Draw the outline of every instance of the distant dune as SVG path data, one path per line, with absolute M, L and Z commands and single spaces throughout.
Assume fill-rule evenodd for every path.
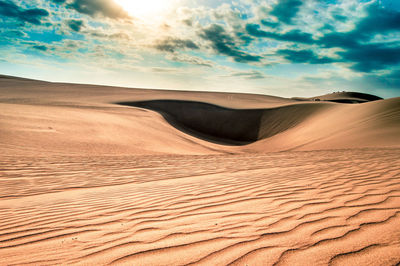
M 295 97 L 293 99 L 305 101 L 310 101 L 308 100 L 317 101 L 326 101 L 342 103 L 362 103 L 379 100 L 383 100 L 383 98 L 373 95 L 364 93 L 354 92 L 348 92 L 342 91 L 344 92 L 336 92 L 320 96 L 313 97 L 309 98 L 305 98 Z
M 397 265 L 400 261 L 400 98 L 384 99 L 368 94 L 352 92 L 342 92 L 308 98 L 287 98 L 249 94 L 153 90 L 46 82 L 0 75 L 0 265 L 107 265 Z

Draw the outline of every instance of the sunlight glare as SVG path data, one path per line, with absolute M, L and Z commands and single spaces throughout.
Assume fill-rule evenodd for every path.
M 141 20 L 146 21 L 159 20 L 160 16 L 164 16 L 174 5 L 174 0 L 113 0 L 133 17 Z

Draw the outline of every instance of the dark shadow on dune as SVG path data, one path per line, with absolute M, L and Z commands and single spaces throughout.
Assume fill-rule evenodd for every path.
M 346 92 L 341 94 L 348 96 L 346 97 L 357 98 L 363 100 L 364 100 L 364 102 L 380 100 L 384 99 L 380 97 L 375 95 L 365 93 L 355 92 Z
M 314 97 L 310 99 L 316 100 L 320 98 L 320 100 L 347 104 L 359 104 L 373 101 L 382 100 L 382 98 L 377 96 L 365 93 L 353 92 L 336 92 L 338 93 L 334 93 L 326 95 L 321 96 L 318 98 Z
M 331 100 L 327 100 L 327 101 L 339 103 L 352 104 L 357 104 L 361 103 L 370 102 L 366 100 L 362 100 L 356 99 L 358 100 L 346 99 L 335 99 Z
M 262 114 L 262 110 L 240 110 L 230 109 L 206 103 L 198 102 L 170 100 L 153 100 L 155 101 L 133 102 L 118 103 L 124 105 L 148 109 L 158 112 L 174 127 L 184 132 L 199 138 L 221 144 L 236 145 L 244 145 L 252 142 L 257 141 L 260 121 Z
M 245 145 L 266 138 L 276 135 L 297 125 L 316 110 L 321 108 L 324 104 L 300 104 L 269 109 L 231 109 L 206 103 L 190 101 L 168 100 L 151 100 L 153 101 L 131 102 L 121 102 L 117 104 L 128 106 L 143 108 L 155 111 L 161 114 L 167 122 L 179 130 L 201 139 L 212 142 L 225 145 Z
M 315 97 L 308 98 L 296 97 L 291 98 L 298 101 L 323 101 L 340 103 L 347 104 L 359 104 L 373 101 L 382 100 L 383 100 L 383 98 L 371 94 L 356 92 L 348 92 L 342 91 L 344 92 L 336 92 L 328 94 Z

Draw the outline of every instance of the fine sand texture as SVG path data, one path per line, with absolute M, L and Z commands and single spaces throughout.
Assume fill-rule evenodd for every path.
M 209 265 L 397 265 L 400 258 L 400 98 L 384 99 L 366 94 L 343 92 L 309 98 L 287 98 L 247 94 L 150 90 L 45 82 L 0 75 L 0 265 Z

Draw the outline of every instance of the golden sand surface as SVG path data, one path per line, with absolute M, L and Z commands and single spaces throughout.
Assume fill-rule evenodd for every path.
M 327 101 L 331 99 L 361 99 L 362 95 L 323 96 L 321 101 L 288 99 L 261 95 L 147 90 L 83 85 L 52 83 L 0 76 L 0 265 L 106 265 L 189 265 L 397 265 L 400 260 L 400 97 L 357 104 L 346 104 Z

